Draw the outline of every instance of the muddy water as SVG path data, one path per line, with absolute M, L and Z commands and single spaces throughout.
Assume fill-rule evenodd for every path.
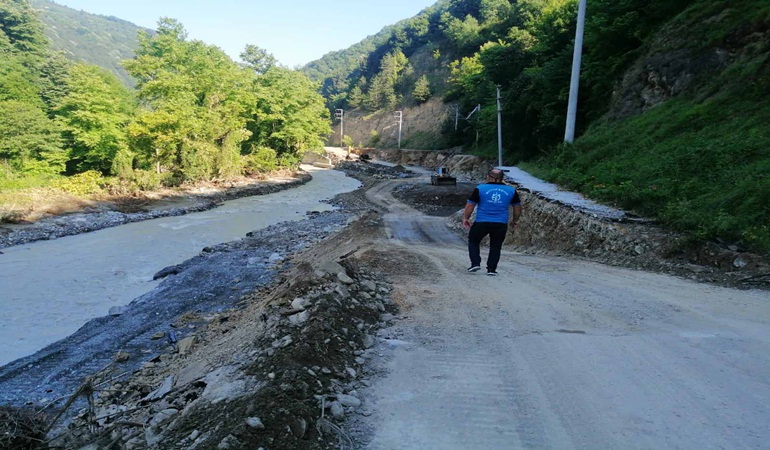
M 42 241 L 4 249 L 0 259 L 0 365 L 30 354 L 72 333 L 90 319 L 108 314 L 110 308 L 126 304 L 152 289 L 158 282 L 152 282 L 152 276 L 162 268 L 179 263 L 196 255 L 206 246 L 239 239 L 249 232 L 281 222 L 302 220 L 309 211 L 326 211 L 334 208 L 322 201 L 359 187 L 360 183 L 340 172 L 307 166 L 302 168 L 312 173 L 313 180 L 302 186 L 273 194 L 232 200 L 213 210 L 181 216 L 149 220 L 50 241 Z

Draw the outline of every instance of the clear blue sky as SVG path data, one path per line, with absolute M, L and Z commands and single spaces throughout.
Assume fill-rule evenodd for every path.
M 184 25 L 190 39 L 196 39 L 221 48 L 235 60 L 247 44 L 257 45 L 273 54 L 281 64 L 292 68 L 320 58 L 328 52 L 346 48 L 380 31 L 383 27 L 414 16 L 425 8 L 434 4 L 437 0 L 343 0 L 327 1 L 305 0 L 99 0 L 53 0 L 59 4 L 90 13 L 117 17 L 143 27 L 155 29 L 159 18 L 168 17 L 176 19 Z

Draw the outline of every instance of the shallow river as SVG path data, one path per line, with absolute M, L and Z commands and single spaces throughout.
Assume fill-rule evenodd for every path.
M 6 248 L 0 256 L 0 365 L 28 355 L 74 332 L 90 319 L 106 315 L 111 307 L 124 305 L 155 287 L 160 281 L 152 282 L 152 276 L 164 267 L 180 263 L 196 255 L 206 246 L 239 239 L 248 232 L 286 221 L 302 220 L 309 211 L 324 211 L 334 209 L 331 205 L 320 202 L 360 187 L 360 182 L 338 171 L 302 166 L 313 175 L 313 180 L 302 186 L 273 194 L 243 198 L 226 202 L 222 206 L 208 211 L 133 223 L 84 234 Z

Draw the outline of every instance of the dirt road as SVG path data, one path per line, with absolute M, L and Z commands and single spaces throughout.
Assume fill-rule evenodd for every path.
M 381 334 L 385 358 L 380 367 L 383 374 L 363 393 L 373 414 L 357 419 L 350 428 L 372 449 L 643 448 L 763 448 L 770 439 L 770 383 L 770 295 L 765 291 L 740 291 L 691 282 L 674 277 L 612 267 L 563 258 L 528 256 L 504 250 L 498 278 L 464 272 L 468 264 L 465 247 L 449 229 L 435 226 L 442 218 L 429 218 L 396 201 L 390 194 L 391 182 L 369 191 L 368 197 L 389 211 L 385 216 L 390 238 L 376 246 L 382 250 L 370 263 L 387 274 L 395 284 L 394 298 L 402 309 L 402 319 Z
M 225 249 L 241 256 L 219 271 L 250 270 L 247 251 L 267 252 L 261 261 L 279 245 L 288 259 L 271 285 L 242 296 L 228 309 L 202 318 L 200 310 L 173 326 L 189 345 L 169 346 L 164 339 L 153 340 L 155 328 L 140 336 L 134 349 L 122 347 L 131 359 L 115 366 L 130 377 L 113 379 L 93 405 L 97 425 L 81 412 L 55 443 L 63 448 L 157 448 L 204 449 L 227 448 L 315 449 L 426 449 L 765 448 L 770 440 L 770 382 L 770 291 L 729 289 L 659 274 L 612 267 L 571 258 L 525 255 L 504 249 L 498 277 L 469 273 L 464 237 L 447 225 L 448 218 L 433 214 L 467 197 L 468 186 L 404 189 L 403 183 L 428 183 L 427 177 L 402 180 L 399 173 L 389 180 L 366 179 L 367 191 L 345 194 L 334 200 L 361 215 L 357 220 L 320 216 L 249 238 L 247 249 L 236 242 Z M 207 259 L 166 280 L 168 290 L 186 298 L 195 285 L 185 277 L 213 276 L 230 299 L 242 276 L 216 276 L 217 260 Z M 326 232 L 332 223 L 343 229 L 312 245 L 303 242 Z M 50 380 L 29 377 L 36 390 L 51 388 Z M 299 234 L 308 238 L 290 245 L 281 237 Z M 437 209 L 424 206 L 439 197 L 444 206 Z M 13 370 L 36 372 L 32 364 Z M 166 292 L 150 303 L 164 304 Z

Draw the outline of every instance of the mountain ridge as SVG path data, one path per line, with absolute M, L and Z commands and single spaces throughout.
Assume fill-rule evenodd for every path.
M 96 65 L 113 73 L 126 85 L 132 86 L 136 83 L 121 64 L 121 60 L 133 58 L 138 43 L 137 32 L 142 31 L 152 34 L 153 30 L 147 29 L 120 18 L 89 13 L 85 11 L 73 9 L 50 0 L 30 0 L 30 3 L 37 12 L 38 16 L 45 26 L 44 30 L 54 49 L 63 52 L 72 60 Z

